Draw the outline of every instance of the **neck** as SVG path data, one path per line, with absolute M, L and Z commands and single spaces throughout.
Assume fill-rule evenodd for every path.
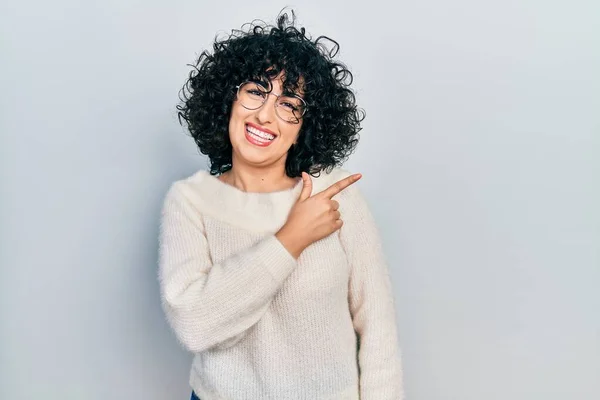
M 285 168 L 259 168 L 248 166 L 241 167 L 233 163 L 232 169 L 219 176 L 220 180 L 245 192 L 273 192 L 291 189 L 296 185 L 297 179 L 288 177 L 285 172 Z

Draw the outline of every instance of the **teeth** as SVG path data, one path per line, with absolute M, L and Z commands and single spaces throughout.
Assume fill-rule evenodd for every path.
M 247 130 L 252 134 L 259 137 L 269 141 L 274 139 L 275 137 L 274 135 L 261 131 L 253 127 L 249 126 L 247 126 Z

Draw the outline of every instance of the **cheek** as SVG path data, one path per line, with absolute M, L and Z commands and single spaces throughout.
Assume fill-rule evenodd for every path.
M 239 119 L 240 111 L 240 107 L 234 102 L 232 105 L 230 115 L 230 125 L 235 121 Z
M 231 113 L 230 112 L 229 122 L 228 126 L 230 134 L 236 132 L 236 130 L 240 130 L 246 117 L 245 108 L 241 107 L 234 102 L 232 106 Z
M 294 143 L 296 142 L 300 132 L 301 128 L 301 124 L 297 125 L 289 125 L 285 126 L 285 130 L 281 129 L 285 137 L 290 143 Z

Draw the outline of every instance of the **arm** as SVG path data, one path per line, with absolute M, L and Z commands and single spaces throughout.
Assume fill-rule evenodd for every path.
M 166 196 L 162 212 L 159 251 L 159 275 L 162 303 L 168 320 L 178 338 L 187 349 L 193 352 L 200 352 L 215 347 L 228 347 L 240 340 L 248 329 L 258 322 L 268 307 L 273 297 L 296 265 L 296 261 L 273 235 L 269 235 L 251 247 L 228 258 L 221 263 L 213 264 L 211 260 L 201 215 L 187 199 L 176 183 L 171 188 Z
M 344 224 L 340 231 L 340 237 L 352 268 L 349 285 L 349 304 L 355 330 L 359 338 L 358 360 L 360 372 L 360 400 L 399 400 L 403 398 L 402 374 L 393 294 L 388 269 L 385 261 L 377 228 L 365 201 L 357 187 L 351 187 L 340 194 L 340 208 Z

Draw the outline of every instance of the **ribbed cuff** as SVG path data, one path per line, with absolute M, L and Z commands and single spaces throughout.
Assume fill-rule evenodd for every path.
M 270 274 L 276 282 L 281 283 L 288 277 L 297 265 L 297 261 L 274 235 L 272 235 L 265 238 L 259 245 L 257 249 L 257 253 L 260 261 L 267 269 Z

